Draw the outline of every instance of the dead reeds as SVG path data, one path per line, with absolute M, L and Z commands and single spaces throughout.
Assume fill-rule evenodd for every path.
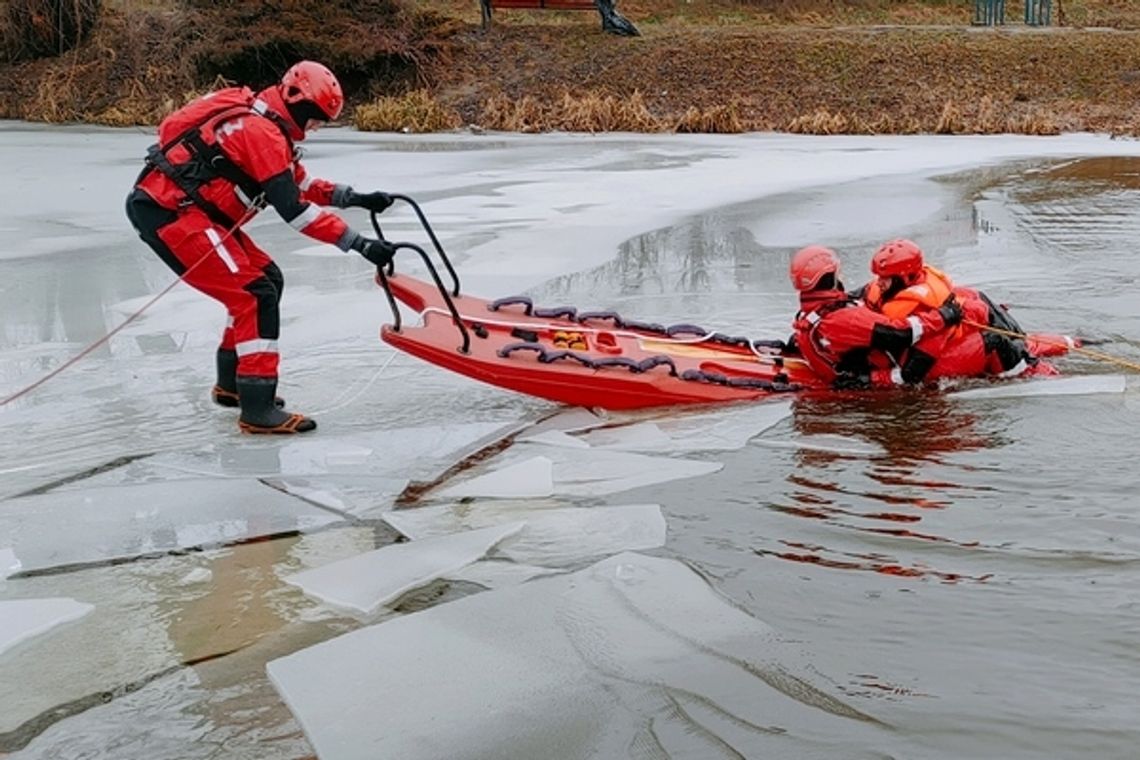
M 399 96 L 385 96 L 357 107 L 352 116 L 355 128 L 365 131 L 415 133 L 435 132 L 453 129 L 461 126 L 462 122 L 457 112 L 443 105 L 424 89 L 418 89 Z

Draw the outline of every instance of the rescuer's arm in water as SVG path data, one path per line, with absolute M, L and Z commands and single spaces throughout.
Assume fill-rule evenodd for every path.
M 961 309 L 955 300 L 949 299 L 942 307 L 901 319 L 890 318 L 856 303 L 827 313 L 810 333 L 813 344 L 827 347 L 825 351 L 804 351 L 805 357 L 816 371 L 839 382 L 839 387 L 890 387 L 921 382 L 934 363 L 934 359 L 914 349 L 914 345 L 925 336 L 938 333 L 959 323 L 962 317 Z M 875 367 L 871 357 L 876 355 L 888 357 L 894 367 Z M 837 357 L 830 367 L 825 367 L 827 354 Z M 801 334 L 800 345 L 805 345 Z

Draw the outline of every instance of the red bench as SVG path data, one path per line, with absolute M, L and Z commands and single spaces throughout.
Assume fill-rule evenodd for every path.
M 511 9 L 536 9 L 559 10 L 599 10 L 595 0 L 480 0 L 483 27 L 487 28 L 492 21 L 492 8 Z

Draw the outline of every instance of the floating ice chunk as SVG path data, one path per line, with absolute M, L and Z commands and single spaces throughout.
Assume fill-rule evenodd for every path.
M 188 480 L 50 492 L 0 502 L 0 545 L 10 546 L 22 562 L 24 571 L 76 563 L 95 562 L 220 542 L 234 541 L 319 527 L 339 520 L 332 514 L 253 480 Z
M 179 580 L 179 585 L 191 585 L 209 581 L 213 578 L 213 574 L 211 570 L 203 567 L 195 568 L 190 571 Z
M 723 468 L 722 463 L 596 450 L 552 449 L 547 453 L 554 462 L 554 489 L 557 494 L 569 496 L 598 496 L 616 493 L 640 487 L 709 474 Z
M 496 525 L 511 521 L 525 521 L 525 526 L 517 535 L 504 540 L 494 552 L 518 562 L 544 565 L 557 565 L 624 551 L 657 548 L 664 545 L 666 538 L 666 523 L 659 506 L 654 504 L 588 508 L 534 508 L 514 501 L 471 505 L 461 504 L 419 508 L 383 513 L 382 518 L 402 534 L 414 540 Z
M 557 569 L 524 564 L 502 560 L 480 560 L 452 573 L 446 574 L 447 579 L 471 582 L 490 588 L 516 585 L 541 576 L 557 573 Z
M 407 592 L 453 572 L 479 559 L 498 543 L 522 529 L 523 523 L 516 522 L 484 529 L 389 546 L 285 577 L 285 582 L 300 588 L 305 594 L 316 597 L 332 605 L 369 614 Z
M 585 434 L 581 439 L 591 447 L 630 451 L 671 451 L 677 449 L 677 442 L 671 437 L 665 434 L 657 424 L 650 422 L 640 422 L 634 424 L 593 430 Z
M 281 474 L 318 474 L 330 472 L 397 474 L 408 477 L 416 477 L 432 474 L 431 466 L 443 459 L 452 460 L 462 456 L 462 452 L 488 437 L 493 437 L 508 426 L 503 423 L 473 423 L 461 425 L 399 428 L 352 436 L 335 441 L 309 439 L 292 442 L 280 449 Z
M 607 423 L 607 416 L 602 416 L 582 407 L 574 407 L 560 412 L 535 424 L 527 434 L 528 436 L 537 435 L 547 431 L 558 431 L 568 433 L 592 429 Z
M 69 598 L 43 598 L 0 601 L 0 654 L 21 642 L 46 632 L 61 624 L 79 619 L 94 610 L 94 605 L 75 601 Z
M 1027 379 L 989 387 L 969 389 L 950 394 L 956 399 L 982 399 L 1066 395 L 1112 394 L 1125 392 L 1127 383 L 1124 375 L 1094 375 L 1071 377 Z
M 752 439 L 790 416 L 790 402 L 781 402 L 735 405 L 729 409 L 711 413 L 685 414 L 681 416 L 591 430 L 580 437 L 592 447 L 610 450 L 652 452 L 668 452 L 732 450 L 741 449 Z
M 0 551 L 0 580 L 5 578 L 20 570 L 22 566 L 20 561 L 11 548 L 2 548 Z
M 520 443 L 532 443 L 571 448 L 589 448 L 591 444 L 584 440 L 573 436 L 565 432 L 556 430 L 548 430 L 540 433 L 523 436 L 516 440 Z
M 661 429 L 678 443 L 681 450 L 740 450 L 752 439 L 791 416 L 791 401 L 773 401 L 768 402 L 735 405 L 725 410 L 709 414 L 686 416 L 657 422 Z
M 553 462 L 545 456 L 536 456 L 489 472 L 445 489 L 439 495 L 444 498 L 482 497 L 487 498 L 533 498 L 550 496 L 554 493 Z
M 883 447 L 864 441 L 844 436 L 823 434 L 798 436 L 791 439 L 760 439 L 754 444 L 762 447 L 776 449 L 790 449 L 806 451 L 815 451 L 860 457 L 872 457 L 885 455 L 886 451 Z
M 660 751 L 633 755 L 629 749 L 648 734 L 675 733 L 692 724 L 677 707 L 694 701 L 743 731 L 746 740 L 728 753 L 726 743 L 706 727 L 695 726 L 692 734 L 704 740 L 689 757 L 774 756 L 773 750 L 826 744 L 834 755 L 855 756 L 848 745 L 875 746 L 886 755 L 890 737 L 872 719 L 817 687 L 797 647 L 779 640 L 770 627 L 722 599 L 697 574 L 680 562 L 625 553 L 582 570 L 462 599 L 362 629 L 268 663 L 268 675 L 323 760 L 391 757 L 403 760 L 452 757 L 538 758 L 557 747 L 559 757 L 601 758 L 662 756 Z
M 352 511 L 351 506 L 344 497 L 333 489 L 318 483 L 313 483 L 303 479 L 295 479 L 276 478 L 264 480 L 267 484 L 284 492 L 319 506 L 343 513 L 348 513 Z M 402 491 L 406 485 L 406 481 L 400 481 L 400 485 L 396 492 Z

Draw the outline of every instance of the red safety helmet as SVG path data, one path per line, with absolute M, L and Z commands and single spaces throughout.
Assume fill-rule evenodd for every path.
M 789 269 L 789 274 L 794 288 L 798 291 L 805 292 L 814 290 L 825 275 L 832 274 L 838 279 L 840 264 L 838 256 L 832 249 L 818 245 L 812 245 L 799 250 L 792 258 Z
M 325 118 L 315 119 L 316 114 L 306 114 L 312 119 L 319 121 L 334 121 L 340 114 L 344 104 L 344 98 L 340 84 L 335 75 L 325 66 L 317 62 L 305 60 L 294 65 L 286 71 L 281 80 L 281 91 L 283 100 L 290 108 L 291 113 L 301 110 L 294 106 L 311 104 Z M 301 130 L 310 128 L 309 123 L 298 123 Z
M 919 246 L 909 239 L 896 239 L 883 244 L 872 257 L 871 264 L 872 272 L 880 278 L 900 277 L 906 280 L 911 280 L 923 270 L 924 264 L 923 252 Z

